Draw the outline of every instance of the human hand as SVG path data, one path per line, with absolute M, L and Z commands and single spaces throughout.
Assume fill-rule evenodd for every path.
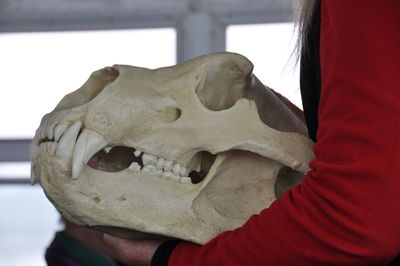
M 113 253 L 113 257 L 123 263 L 128 264 L 132 264 L 136 266 L 144 266 L 151 265 L 151 261 L 154 254 L 157 249 L 162 243 L 164 241 L 158 240 L 149 240 L 147 239 L 137 240 L 118 238 L 104 233 L 103 238 L 105 243 L 112 249 Z

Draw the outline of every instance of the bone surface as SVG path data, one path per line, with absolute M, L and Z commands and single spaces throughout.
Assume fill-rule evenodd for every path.
M 230 53 L 218 53 L 199 57 L 175 66 L 156 69 L 148 69 L 124 65 L 117 65 L 96 71 L 81 88 L 65 96 L 52 112 L 44 116 L 31 145 L 32 169 L 32 183 L 39 182 L 47 197 L 65 218 L 77 224 L 96 228 L 119 236 L 139 238 L 177 238 L 204 244 L 221 232 L 234 229 L 244 224 L 251 215 L 259 213 L 285 192 L 301 181 L 308 168 L 308 162 L 313 159 L 312 143 L 305 135 L 306 129 L 304 124 L 269 88 L 264 86 L 252 73 L 253 65 L 244 56 Z

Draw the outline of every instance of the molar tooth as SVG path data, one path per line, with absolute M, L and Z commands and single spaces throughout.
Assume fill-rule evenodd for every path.
M 173 162 L 168 160 L 169 161 L 165 161 L 164 164 L 163 169 L 167 172 L 171 170 L 173 165 Z
M 155 172 L 156 169 L 154 165 L 152 165 L 148 164 L 150 165 L 145 165 L 142 169 L 142 171 L 147 172 Z
M 155 156 L 144 153 L 143 152 L 142 159 L 143 165 L 149 165 L 147 164 L 156 165 L 158 160 L 157 161 L 157 157 L 155 157 Z
M 105 147 L 104 150 L 106 153 L 109 153 L 112 148 L 113 147 Z
M 68 128 L 68 124 L 63 123 L 58 125 L 57 125 L 54 131 L 54 137 L 55 141 L 59 141 L 60 138 L 63 134 Z
M 179 181 L 179 177 L 173 174 L 172 172 L 168 171 L 169 172 L 164 172 L 163 175 L 164 176 L 171 179 Z
M 179 180 L 180 182 L 185 183 L 191 183 L 191 178 L 186 176 L 185 177 L 181 177 Z
M 56 153 L 55 152 L 56 156 L 57 157 L 67 165 L 71 164 L 76 139 L 80 129 L 82 123 L 79 119 L 78 121 L 74 122 L 65 132 L 61 138 L 57 146 Z
M 187 176 L 189 172 L 187 168 L 183 167 L 181 167 L 180 172 L 180 176 L 184 177 L 188 177 Z
M 72 174 L 72 178 L 75 179 L 79 178 L 80 174 L 88 161 L 92 156 L 100 150 L 107 146 L 107 142 L 104 137 L 100 135 L 94 131 L 89 129 L 84 129 L 78 138 L 74 149 L 73 156 Z
M 134 156 L 137 157 L 138 157 L 143 153 L 141 151 L 137 150 L 134 151 Z
M 157 162 L 156 167 L 158 170 L 161 170 L 164 165 L 165 159 L 160 157 Z
M 179 175 L 180 173 L 181 165 L 179 163 L 175 163 L 172 169 L 172 171 L 175 175 Z
M 136 162 L 132 162 L 130 166 L 129 165 L 129 169 L 136 171 L 140 171 L 141 170 L 141 166 L 137 163 Z

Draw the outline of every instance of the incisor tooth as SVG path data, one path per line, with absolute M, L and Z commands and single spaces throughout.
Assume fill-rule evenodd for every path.
M 74 150 L 73 154 L 72 175 L 72 179 L 78 179 L 82 171 L 89 159 L 97 152 L 107 146 L 107 142 L 104 137 L 93 131 L 89 129 L 84 129 L 78 138 Z
M 50 154 L 54 156 L 56 151 L 57 145 L 57 143 L 53 142 L 52 141 L 49 145 L 48 150 Z
M 79 119 L 78 121 L 74 122 L 66 131 L 61 138 L 57 146 L 56 153 L 55 152 L 56 156 L 57 157 L 67 165 L 70 165 L 71 161 L 72 161 L 73 153 L 74 148 L 76 139 L 80 129 L 82 123 Z
M 48 133 L 48 137 L 50 140 L 54 138 L 54 134 L 55 124 L 54 124 L 50 125 L 50 126 L 47 133 Z
M 61 124 L 57 125 L 57 126 L 54 131 L 54 137 L 55 141 L 58 141 L 65 131 L 67 130 L 68 126 L 67 124 Z

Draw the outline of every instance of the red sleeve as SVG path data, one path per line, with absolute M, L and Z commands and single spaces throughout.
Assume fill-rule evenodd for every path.
M 383 265 L 391 261 L 400 251 L 400 0 L 322 0 L 321 19 L 321 72 L 322 82 L 319 120 L 318 141 L 314 148 L 316 159 L 310 163 L 311 170 L 302 184 L 294 188 L 258 215 L 252 216 L 245 225 L 236 230 L 223 233 L 202 247 L 185 242 L 177 246 L 171 256 L 169 265 L 368 265 Z

